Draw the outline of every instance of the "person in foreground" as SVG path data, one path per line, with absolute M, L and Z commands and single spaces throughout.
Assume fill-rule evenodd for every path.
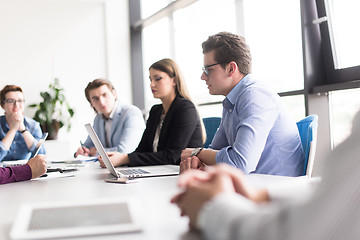
M 221 123 L 214 137 L 209 149 L 196 149 L 188 148 L 182 151 L 180 168 L 182 172 L 190 168 L 202 168 L 206 165 L 213 165 L 217 163 L 226 163 L 241 169 L 246 173 L 257 173 L 277 175 L 294 176 L 302 175 L 305 159 L 297 126 L 287 112 L 278 95 L 251 74 L 251 58 L 250 51 L 243 37 L 225 32 L 221 32 L 208 38 L 202 45 L 204 57 L 204 65 L 201 79 L 205 81 L 211 95 L 222 95 L 227 97 L 223 100 L 223 111 Z
M 127 153 L 133 151 L 139 143 L 145 127 L 145 123 L 140 109 L 135 106 L 122 104 L 117 99 L 117 95 L 114 87 L 111 82 L 105 79 L 96 79 L 87 85 L 85 92 L 86 97 L 92 107 L 97 114 L 94 120 L 93 127 L 101 142 L 107 152 L 117 151 L 123 153 Z M 81 155 L 90 156 L 94 156 L 97 152 L 95 147 L 89 136 L 88 137 L 83 146 L 80 146 L 74 156 Z
M 47 170 L 45 158 L 45 155 L 38 155 L 30 159 L 26 164 L 18 166 L 10 167 L 0 167 L 0 184 L 23 181 L 32 179 L 37 178 L 44 174 Z
M 130 166 L 150 165 L 179 164 L 181 151 L 187 147 L 201 147 L 204 141 L 203 134 L 203 128 L 197 111 L 188 94 L 183 77 L 177 64 L 172 59 L 162 59 L 151 65 L 149 69 L 150 86 L 154 97 L 161 100 L 161 104 L 154 105 L 151 109 L 144 133 L 140 142 L 136 150 L 130 154 L 114 153 L 108 153 L 114 166 L 118 166 L 126 164 Z M 100 165 L 105 168 L 105 165 L 100 158 Z
M 189 216 L 191 227 L 201 230 L 207 239 L 245 239 L 249 240 L 258 239 L 278 240 L 285 239 L 315 239 L 319 240 L 340 239 L 359 239 L 360 209 L 359 205 L 360 193 L 360 186 L 359 175 L 360 163 L 359 159 L 360 151 L 358 144 L 360 140 L 360 112 L 354 117 L 352 134 L 329 155 L 324 163 L 321 182 L 309 193 L 309 188 L 302 188 L 289 185 L 287 189 L 281 186 L 281 190 L 274 188 L 256 190 L 249 185 L 241 171 L 228 166 L 220 165 L 205 171 L 193 170 L 185 172 L 179 179 L 179 186 L 186 190 L 172 198 L 172 202 L 177 204 L 181 210 L 181 214 Z M 310 194 L 310 196 L 302 201 L 294 201 L 298 196 Z
M 35 152 L 36 147 L 37 147 L 42 136 L 42 132 L 39 123 L 32 119 L 24 116 L 25 103 L 23 91 L 19 86 L 13 85 L 6 85 L 0 92 L 1 106 L 4 110 L 4 115 L 0 116 L 0 161 L 30 159 Z M 42 146 L 39 152 L 41 154 L 45 154 L 45 150 Z

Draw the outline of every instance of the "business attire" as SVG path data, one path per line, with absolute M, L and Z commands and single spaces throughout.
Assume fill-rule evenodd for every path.
M 29 165 L 27 164 L 23 164 L 25 165 L 11 167 L 7 167 L 5 168 L 1 167 L 0 170 L 0 184 L 2 184 L 14 182 L 29 180 L 31 179 L 32 175 L 31 169 Z
M 302 175 L 305 157 L 296 123 L 290 117 L 282 103 L 278 95 L 256 79 L 249 73 L 236 85 L 226 97 L 223 102 L 223 109 L 222 120 L 209 148 L 220 150 L 216 156 L 216 163 L 224 162 L 241 169 L 246 173 L 258 173 L 289 176 L 297 176 Z
M 306 201 L 294 203 L 291 196 L 292 192 L 288 191 L 290 200 L 285 205 L 284 198 L 279 205 L 275 191 L 269 191 L 270 198 L 275 199 L 269 204 L 257 205 L 237 194 L 222 194 L 206 204 L 200 212 L 197 224 L 202 228 L 206 239 L 245 239 L 249 240 L 262 239 L 275 240 L 290 239 L 294 240 L 305 239 L 327 240 L 332 239 L 359 239 L 360 209 L 359 205 L 360 199 L 360 186 L 359 175 L 360 163 L 359 159 L 360 151 L 359 145 L 360 139 L 360 111 L 354 119 L 353 130 L 351 136 L 330 153 L 324 162 L 322 179 L 310 199 Z M 284 191 L 277 193 L 285 194 Z
M 154 105 L 151 109 L 144 133 L 137 149 L 133 153 L 128 154 L 130 166 L 149 165 L 174 164 L 180 164 L 180 159 L 181 151 L 188 147 L 203 147 L 202 132 L 199 115 L 193 103 L 189 100 L 180 96 L 176 96 L 171 105 L 164 119 L 159 135 L 158 144 L 156 149 L 153 148 L 156 131 L 160 123 L 163 110 L 162 104 Z
M 111 127 L 107 133 L 105 125 L 107 120 L 104 118 L 102 114 L 97 114 L 95 118 L 93 123 L 93 127 L 101 142 L 107 152 L 113 152 L 128 153 L 134 151 L 138 144 L 140 140 L 143 133 L 145 127 L 145 123 L 140 109 L 135 106 L 131 105 L 120 104 L 119 102 L 116 102 L 114 109 L 110 115 L 110 121 L 112 121 Z M 89 135 L 83 145 L 88 148 L 95 147 Z
M 39 123 L 32 119 L 24 116 L 24 124 L 26 128 L 32 135 L 35 139 L 32 146 L 28 148 L 24 139 L 22 135 L 19 131 L 16 133 L 12 143 L 9 150 L 6 150 L 2 142 L 0 140 L 0 161 L 19 160 L 26 159 L 30 159 L 35 153 L 35 149 L 38 143 L 42 136 L 42 131 Z M 4 114 L 0 118 L 0 139 L 2 140 L 5 136 L 9 130 L 9 127 L 7 123 Z M 38 154 L 46 154 L 45 149 L 43 145 Z

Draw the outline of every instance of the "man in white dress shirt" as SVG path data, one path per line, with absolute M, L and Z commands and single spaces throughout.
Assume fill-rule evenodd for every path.
M 298 196 L 309 194 L 309 189 L 290 185 L 288 190 L 276 191 L 276 189 L 255 189 L 246 183 L 244 176 L 241 171 L 225 165 L 210 168 L 206 171 L 192 170 L 184 173 L 179 180 L 179 186 L 185 188 L 183 192 L 173 197 L 172 202 L 176 203 L 181 210 L 181 214 L 189 217 L 191 227 L 201 230 L 206 239 L 264 239 L 273 240 L 289 239 L 293 240 L 304 239 L 328 240 L 333 239 L 359 239 L 360 233 L 359 227 L 360 223 L 360 150 L 359 146 L 360 138 L 360 111 L 354 118 L 352 134 L 330 154 L 325 163 L 321 181 L 306 201 L 296 201 Z M 287 201 L 283 198 L 285 194 L 289 195 Z

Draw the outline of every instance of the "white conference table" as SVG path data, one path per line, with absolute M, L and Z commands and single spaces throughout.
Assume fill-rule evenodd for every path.
M 44 178 L 28 181 L 0 185 L 0 204 L 1 208 L 0 219 L 0 239 L 5 240 L 10 239 L 9 233 L 13 222 L 21 204 L 26 203 L 53 202 L 51 201 L 62 202 L 103 199 L 106 198 L 123 198 L 121 199 L 133 198 L 137 199 L 142 205 L 144 224 L 143 231 L 134 233 L 126 233 L 96 236 L 91 236 L 71 238 L 65 239 L 124 239 L 128 240 L 137 239 L 164 239 L 168 240 L 175 239 L 200 239 L 199 233 L 189 232 L 188 223 L 188 218 L 180 216 L 180 212 L 176 205 L 170 203 L 171 197 L 180 191 L 177 186 L 178 176 L 143 178 L 139 182 L 126 184 L 110 183 L 106 183 L 104 179 L 112 177 L 106 169 L 100 169 L 97 162 L 78 169 L 74 177 L 58 178 Z M 265 175 L 252 175 L 247 178 L 257 186 L 264 186 L 280 182 L 297 180 L 294 178 Z

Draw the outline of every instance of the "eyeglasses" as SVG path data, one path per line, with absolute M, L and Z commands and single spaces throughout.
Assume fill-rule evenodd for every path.
M 213 64 L 209 65 L 205 65 L 202 69 L 205 74 L 208 75 L 209 75 L 208 68 L 216 65 L 226 63 L 224 62 L 220 62 Z
M 22 104 L 26 101 L 21 99 L 19 100 L 11 99 L 7 99 L 3 101 L 5 102 L 3 103 L 7 103 L 15 105 L 17 103 Z

